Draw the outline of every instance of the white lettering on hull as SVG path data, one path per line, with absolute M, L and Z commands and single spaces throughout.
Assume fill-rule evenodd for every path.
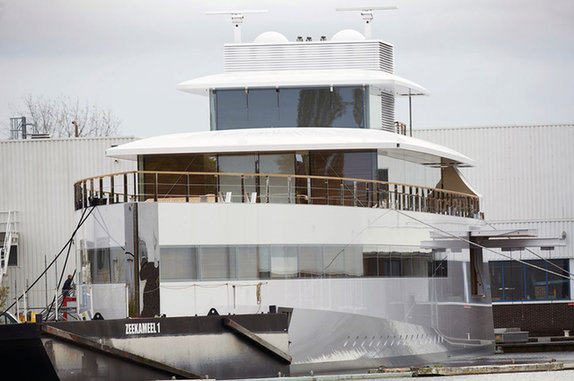
M 160 323 L 150 322 L 152 323 L 125 323 L 125 335 L 151 334 L 160 333 Z

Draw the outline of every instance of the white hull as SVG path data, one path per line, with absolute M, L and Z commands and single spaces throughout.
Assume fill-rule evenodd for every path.
M 447 252 L 443 254 L 448 261 L 448 275 L 441 277 L 420 276 L 412 277 L 367 277 L 358 273 L 354 277 L 281 279 L 160 280 L 160 313 L 172 316 L 206 315 L 211 308 L 216 308 L 220 314 L 237 314 L 267 312 L 270 305 L 293 310 L 289 332 L 290 342 L 289 351 L 293 358 L 292 373 L 384 366 L 412 365 L 438 361 L 455 352 L 492 351 L 494 342 L 489 288 L 485 295 L 471 295 L 469 273 L 469 252 Z M 228 246 L 257 245 L 262 246 L 333 245 L 354 246 L 361 256 L 357 259 L 349 255 L 344 264 L 355 271 L 362 271 L 364 251 L 392 247 L 396 252 L 420 250 L 421 241 L 429 240 L 433 227 L 453 231 L 467 230 L 481 221 L 464 218 L 425 213 L 403 212 L 387 209 L 305 205 L 193 203 L 139 203 L 140 238 L 145 233 L 148 256 L 155 255 L 161 265 L 161 248 L 183 246 Z M 125 226 L 130 214 L 125 212 L 125 205 L 99 206 L 99 218 L 116 224 L 116 228 L 104 231 L 96 220 L 86 227 L 90 239 L 110 242 L 123 240 L 130 235 Z M 94 305 L 94 310 L 108 306 Z

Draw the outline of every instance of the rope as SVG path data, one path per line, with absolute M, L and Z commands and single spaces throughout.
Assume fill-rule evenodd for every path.
M 28 288 L 8 307 L 1 313 L 3 313 L 9 310 L 27 293 L 35 286 L 57 260 L 60 256 L 68 247 L 72 245 L 74 237 L 79 229 L 83 224 L 89 217 L 96 206 L 92 206 L 87 215 L 85 214 L 88 209 L 84 209 L 81 216 L 79 221 L 71 236 L 64 246 L 51 262 L 46 268 Z

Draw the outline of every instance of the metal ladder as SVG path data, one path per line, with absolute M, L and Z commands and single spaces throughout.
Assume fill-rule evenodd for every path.
M 12 246 L 17 245 L 18 241 L 18 232 L 14 228 L 15 222 L 15 211 L 10 211 L 1 213 L 7 215 L 5 225 L 5 232 L 4 241 L 0 242 L 3 246 L 0 246 L 0 286 L 2 283 L 3 277 L 7 272 L 9 260 L 10 253 Z

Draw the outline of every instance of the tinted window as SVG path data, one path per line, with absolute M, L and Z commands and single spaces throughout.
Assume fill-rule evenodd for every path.
M 366 107 L 365 90 L 361 87 L 333 87 L 335 88 L 273 89 L 256 89 L 218 90 L 213 94 L 215 101 L 211 103 L 217 110 L 212 110 L 211 115 L 215 115 L 216 120 L 215 124 L 217 130 L 251 128 L 290 127 L 331 127 L 362 128 L 366 127 L 364 115 Z

